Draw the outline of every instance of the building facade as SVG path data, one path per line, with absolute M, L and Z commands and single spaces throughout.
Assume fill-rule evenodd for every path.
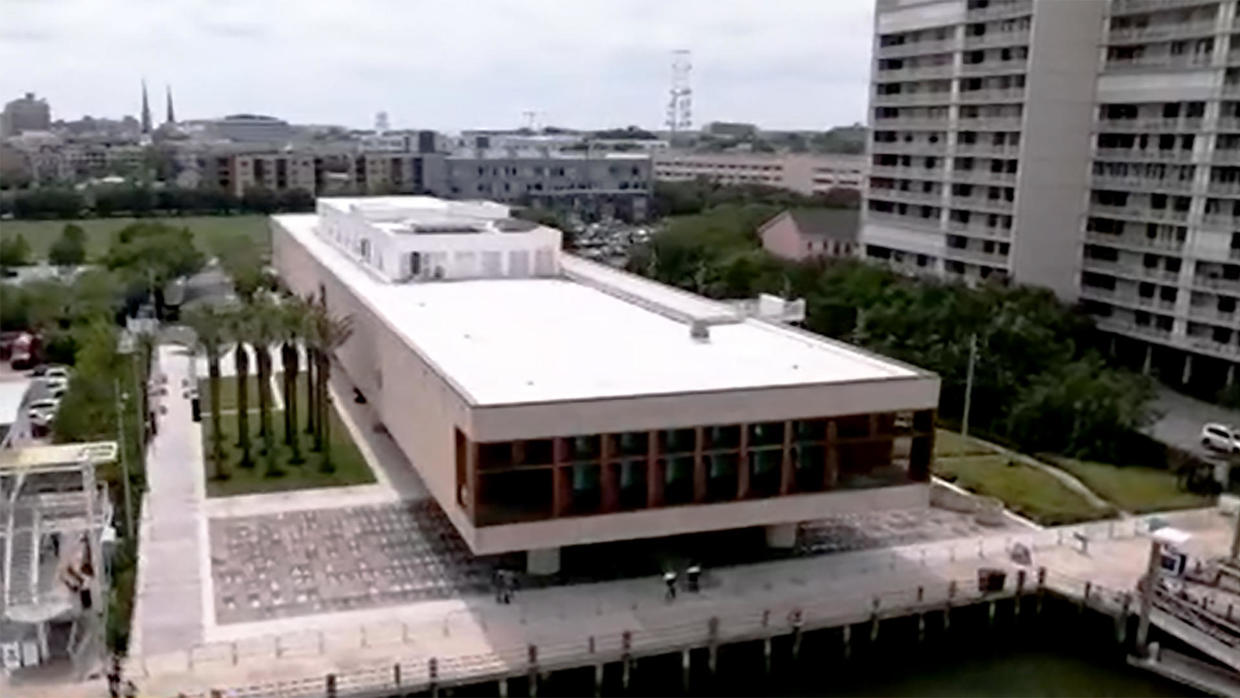
M 776 256 L 792 261 L 800 261 L 816 258 L 840 258 L 857 256 L 858 212 L 851 209 L 825 209 L 794 209 L 783 211 L 760 226 L 757 232 L 765 249 Z
M 368 200 L 319 199 L 317 214 L 273 216 L 273 263 L 292 291 L 321 299 L 332 313 L 353 317 L 354 333 L 336 354 L 342 370 L 361 391 L 472 551 L 478 554 L 525 550 L 531 572 L 554 572 L 562 546 L 766 525 L 772 544 L 791 545 L 798 522 L 834 513 L 926 506 L 938 377 L 790 327 L 738 313 L 728 306 L 560 253 L 558 231 L 513 221 L 501 204 L 445 201 L 421 197 L 390 197 Z M 443 274 L 425 271 L 445 263 Z
M 859 189 L 863 186 L 866 161 L 864 156 L 852 155 L 767 154 L 757 153 L 703 153 L 672 150 L 654 153 L 653 161 L 655 179 L 661 181 L 690 181 L 701 178 L 724 184 L 757 184 L 782 188 L 808 195 L 824 193 L 836 188 Z

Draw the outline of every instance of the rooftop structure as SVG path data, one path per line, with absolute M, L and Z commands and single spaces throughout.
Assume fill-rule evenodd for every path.
M 46 131 L 51 127 L 50 108 L 46 100 L 42 98 L 36 98 L 34 93 L 28 92 L 21 98 L 6 103 L 3 110 L 0 114 L 0 138 L 18 135 L 27 131 Z
M 342 368 L 369 401 L 473 553 L 530 550 L 530 571 L 554 571 L 560 546 L 752 526 L 771 526 L 772 540 L 784 543 L 797 522 L 835 512 L 925 506 L 938 377 L 738 309 L 560 253 L 558 231 L 537 226 L 507 232 L 506 206 L 488 202 L 446 202 L 420 197 L 389 197 L 375 200 L 321 199 L 317 215 L 273 216 L 274 265 L 292 290 L 322 299 L 333 313 L 353 316 L 355 333 L 336 354 Z M 446 266 L 443 274 L 405 275 L 430 248 Z M 372 255 L 361 254 L 362 240 L 371 240 Z

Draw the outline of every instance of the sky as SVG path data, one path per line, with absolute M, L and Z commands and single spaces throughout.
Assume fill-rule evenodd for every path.
M 208 118 L 241 112 L 269 114 L 300 123 L 329 123 L 361 128 L 373 127 L 376 112 L 387 111 L 392 128 L 452 129 L 521 127 L 532 110 L 537 124 L 592 128 L 629 125 L 661 129 L 671 74 L 671 51 L 691 50 L 694 126 L 715 120 L 755 122 L 766 128 L 822 129 L 864 120 L 874 0 L 0 0 L 0 102 L 31 91 L 49 99 L 54 119 L 139 114 L 141 79 L 146 78 L 156 120 L 162 120 L 165 84 L 172 87 L 178 118 Z

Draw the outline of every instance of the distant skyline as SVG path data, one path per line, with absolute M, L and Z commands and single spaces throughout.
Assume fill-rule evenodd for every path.
M 662 129 L 672 50 L 685 47 L 693 52 L 694 128 L 711 121 L 748 121 L 767 128 L 822 129 L 865 120 L 874 0 L 634 0 L 618 3 L 523 0 L 388 2 L 379 0 L 0 0 L 0 61 L 11 69 L 0 72 L 0 103 L 32 91 L 50 102 L 55 120 L 140 114 L 140 79 L 148 81 L 154 114 L 163 117 L 163 86 L 170 83 L 181 119 L 210 118 L 241 112 L 268 114 L 299 123 L 328 123 L 368 129 L 378 111 L 387 111 L 392 128 L 460 129 L 523 126 L 523 111 L 537 111 L 539 124 L 594 128 L 630 125 Z

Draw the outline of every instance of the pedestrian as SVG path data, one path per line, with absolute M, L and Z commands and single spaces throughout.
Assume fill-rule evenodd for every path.
M 503 593 L 502 570 L 497 569 L 493 571 L 492 580 L 495 596 L 496 603 L 503 603 Z
M 120 698 L 120 667 L 119 662 L 114 655 L 106 676 L 108 687 L 108 691 L 110 698 Z
M 666 588 L 665 599 L 670 602 L 675 600 L 676 596 L 676 587 L 677 575 L 675 571 L 670 570 L 664 573 L 663 578 Z
M 686 571 L 688 591 L 696 593 L 700 591 L 700 586 L 701 566 L 695 562 L 688 567 Z

